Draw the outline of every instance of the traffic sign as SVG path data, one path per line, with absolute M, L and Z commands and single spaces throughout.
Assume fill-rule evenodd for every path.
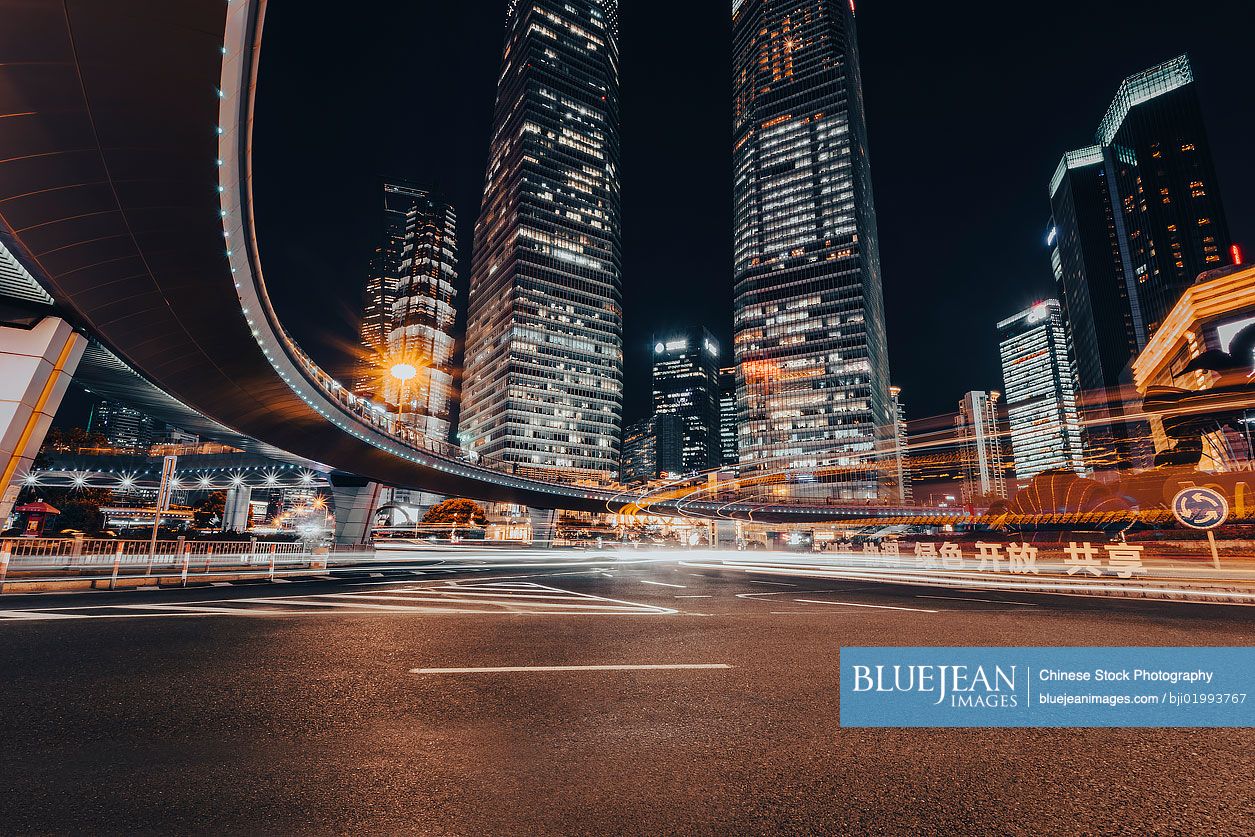
M 1210 488 L 1193 487 L 1180 490 L 1172 499 L 1172 510 L 1175 517 L 1182 525 L 1199 530 L 1210 530 L 1222 525 L 1229 515 L 1229 506 L 1223 494 Z

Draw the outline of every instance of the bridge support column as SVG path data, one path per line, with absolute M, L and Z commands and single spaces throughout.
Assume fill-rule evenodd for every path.
M 528 512 L 532 535 L 532 545 L 537 547 L 548 548 L 552 546 L 552 542 L 555 536 L 557 516 L 557 509 L 545 509 L 529 507 Z
M 712 542 L 712 546 L 719 549 L 736 549 L 738 538 L 738 521 L 721 519 L 713 521 L 714 535 Z
M 332 480 L 337 544 L 352 545 L 366 544 L 370 542 L 373 515 L 379 504 L 382 488 L 381 484 L 355 477 L 332 475 Z
M 251 486 L 243 485 L 227 489 L 222 524 L 222 531 L 227 532 L 237 531 L 244 532 L 248 530 L 249 526 L 251 506 L 250 506 L 252 490 Z
M 11 513 L 21 488 L 21 480 L 31 467 L 86 346 L 86 337 L 75 332 L 65 320 L 50 315 L 40 319 L 0 310 L 0 470 L 0 526 Z

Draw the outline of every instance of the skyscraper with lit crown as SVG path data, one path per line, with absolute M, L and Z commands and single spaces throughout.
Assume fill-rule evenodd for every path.
M 540 476 L 599 479 L 618 470 L 622 391 L 622 298 L 620 245 L 618 27 L 617 0 L 512 0 L 507 13 L 507 29 L 483 199 L 476 227 L 469 297 L 462 408 L 458 439 L 491 466 Z
M 893 447 L 894 419 L 891 403 L 876 221 L 873 201 L 853 3 L 812 0 L 737 0 L 733 3 L 734 331 L 734 348 L 744 385 L 740 392 L 740 457 L 742 474 L 786 472 L 791 478 L 775 487 L 778 494 L 866 500 L 890 492 L 877 459 Z

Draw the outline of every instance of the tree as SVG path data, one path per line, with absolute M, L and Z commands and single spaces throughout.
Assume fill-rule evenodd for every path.
M 212 491 L 193 505 L 194 522 L 199 527 L 215 526 L 221 523 L 224 518 L 226 491 Z
M 450 523 L 483 525 L 487 523 L 486 513 L 480 505 L 472 500 L 464 498 L 451 498 L 435 505 L 424 515 L 422 523 Z
M 101 530 L 103 523 L 103 517 L 99 504 L 90 498 L 72 497 L 59 503 L 60 513 L 56 516 L 51 526 L 56 531 L 73 530 L 91 534 L 97 533 Z

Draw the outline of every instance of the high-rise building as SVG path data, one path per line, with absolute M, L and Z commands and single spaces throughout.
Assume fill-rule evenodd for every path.
M 962 476 L 961 493 L 963 504 L 969 504 L 983 498 L 1006 498 L 1005 464 L 1002 452 L 998 415 L 999 392 L 993 391 L 970 391 L 960 400 L 955 421 L 959 450 L 960 471 Z
M 454 396 L 453 370 L 457 248 L 456 241 L 456 218 L 452 205 L 432 192 L 396 181 L 385 181 L 382 186 L 382 240 L 371 261 L 361 335 L 366 354 L 355 390 L 398 406 L 403 419 L 428 438 L 448 440 Z M 402 380 L 390 373 L 399 364 L 413 369 L 412 376 Z
M 887 470 L 890 476 L 890 499 L 895 502 L 909 504 L 913 502 L 913 490 L 908 445 L 908 431 L 904 405 L 901 398 L 901 387 L 891 386 L 890 392 L 893 421 L 893 434 L 890 442 L 891 446 L 887 464 Z
M 743 473 L 787 472 L 798 478 L 779 485 L 779 493 L 851 499 L 877 497 L 882 489 L 878 460 L 893 434 L 879 256 L 853 4 L 812 0 L 739 0 L 733 3 L 734 117 L 733 145 L 735 354 L 744 383 L 741 394 L 739 448 Z
M 997 327 L 1015 473 L 1018 480 L 1027 480 L 1047 470 L 1071 470 L 1083 475 L 1085 468 L 1081 429 L 1061 307 L 1057 299 L 1047 299 L 998 323 Z
M 738 424 L 736 367 L 732 366 L 719 369 L 719 437 L 721 457 L 721 466 L 732 467 L 738 464 L 737 432 Z
M 143 453 L 154 443 L 162 424 L 143 412 L 115 401 L 101 400 L 94 407 L 88 423 L 88 431 L 102 433 L 110 446 L 117 449 Z
M 1189 56 L 1182 55 L 1123 80 L 1095 135 L 1095 142 L 1130 156 L 1135 163 L 1135 176 L 1119 180 L 1121 203 L 1143 203 L 1149 247 L 1157 257 L 1136 280 L 1142 315 L 1148 335 L 1153 334 L 1185 289 L 1195 282 L 1200 273 L 1221 266 L 1228 257 L 1231 240 Z
M 671 414 L 657 414 L 649 418 L 631 423 L 624 428 L 620 472 L 620 482 L 630 485 L 676 475 L 682 472 L 683 423 L 679 415 Z
M 683 424 L 683 467 L 685 471 L 700 471 L 719 466 L 722 459 L 720 425 L 719 345 L 704 326 L 668 334 L 654 343 L 652 374 L 653 403 L 655 414 L 673 414 L 679 416 Z
M 483 200 L 475 231 L 459 440 L 489 465 L 580 478 L 605 478 L 617 469 L 622 392 L 622 289 L 620 269 L 619 92 L 617 0 L 511 0 L 507 17 L 507 30 Z
M 1181 56 L 1123 81 L 1095 136 L 1096 144 L 1064 154 L 1048 186 L 1053 216 L 1048 237 L 1052 266 L 1064 311 L 1076 385 L 1086 428 L 1086 452 L 1095 467 L 1137 463 L 1147 429 L 1142 421 L 1125 417 L 1140 411 L 1126 400 L 1132 391 L 1130 365 L 1173 304 L 1202 271 L 1219 266 L 1229 249 L 1230 239 L 1189 59 Z

